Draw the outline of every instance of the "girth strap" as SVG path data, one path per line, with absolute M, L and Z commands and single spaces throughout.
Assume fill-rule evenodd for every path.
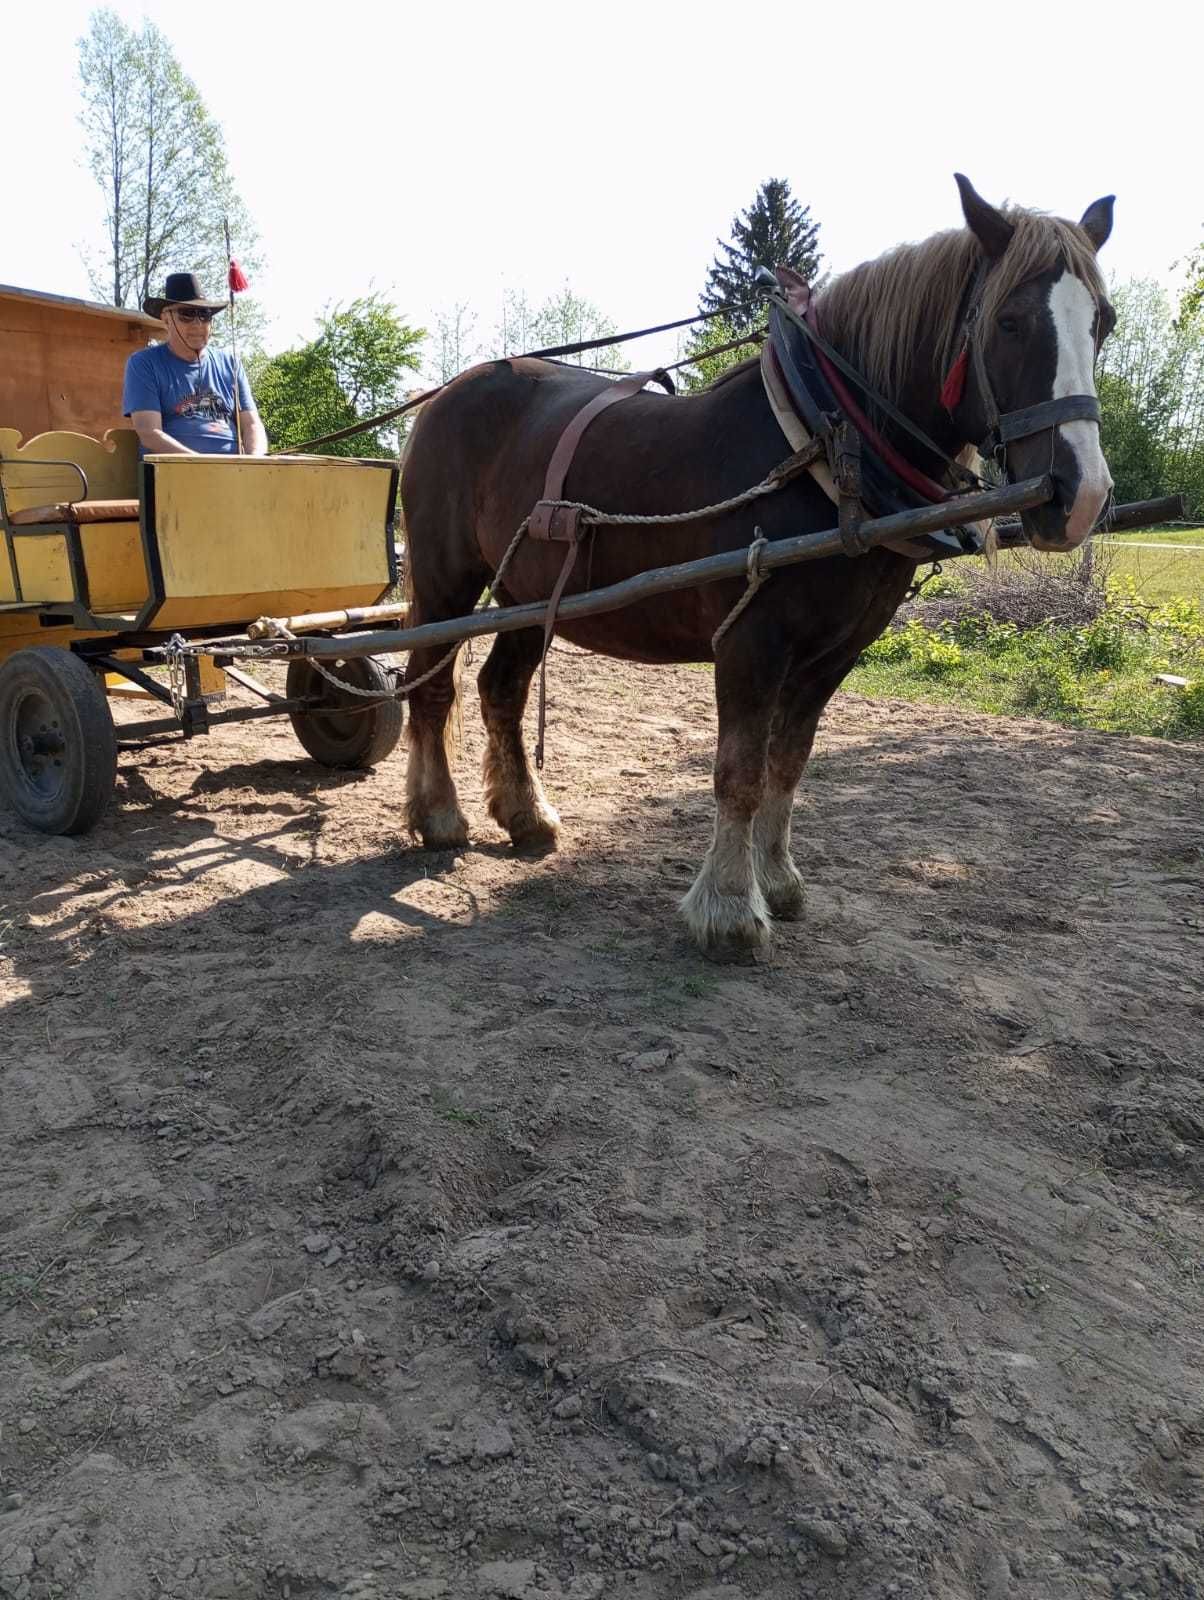
M 543 495 L 532 511 L 528 524 L 528 537 L 546 542 L 563 541 L 567 543 L 565 557 L 547 604 L 539 673 L 537 736 L 535 755 L 537 770 L 543 769 L 546 716 L 546 662 L 554 631 L 559 604 L 575 564 L 582 535 L 580 507 L 555 504 L 564 498 L 564 485 L 578 446 L 588 427 L 605 408 L 639 392 L 658 374 L 654 371 L 634 374 L 607 386 L 576 413 L 564 430 L 554 449 L 546 474 Z

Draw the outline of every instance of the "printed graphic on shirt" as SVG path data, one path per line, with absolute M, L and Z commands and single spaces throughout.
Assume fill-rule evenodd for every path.
M 174 413 L 176 417 L 200 423 L 217 424 L 222 427 L 229 425 L 233 413 L 231 407 L 222 396 L 210 388 L 185 396 L 175 404 Z

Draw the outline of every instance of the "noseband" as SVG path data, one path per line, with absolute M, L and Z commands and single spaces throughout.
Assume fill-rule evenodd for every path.
M 961 325 L 960 351 L 946 376 L 941 393 L 941 404 L 951 414 L 962 398 L 967 367 L 972 360 L 975 379 L 986 415 L 988 429 L 977 446 L 981 455 L 994 458 L 1006 474 L 1005 452 L 1008 445 L 1016 440 L 1051 430 L 1064 423 L 1079 420 L 1101 423 L 1100 403 L 1095 395 L 1077 394 L 1054 398 L 1029 407 L 1001 413 L 986 365 L 980 319 L 990 265 L 983 260 L 971 281 Z

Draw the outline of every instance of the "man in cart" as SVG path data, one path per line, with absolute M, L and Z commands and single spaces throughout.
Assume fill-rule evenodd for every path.
M 143 307 L 149 315 L 159 317 L 167 329 L 167 341 L 136 352 L 126 362 L 122 408 L 138 435 L 142 453 L 162 454 L 180 453 L 266 455 L 267 438 L 242 367 L 229 351 L 208 349 L 213 316 L 227 308 L 226 303 L 206 298 L 194 273 L 174 273 L 167 276 L 164 297 L 147 297 Z

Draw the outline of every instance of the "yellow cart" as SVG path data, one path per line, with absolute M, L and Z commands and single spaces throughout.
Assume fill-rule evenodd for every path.
M 114 429 L 98 440 L 78 433 L 46 432 L 23 444 L 16 430 L 0 428 L 0 794 L 26 823 L 49 833 L 81 833 L 96 823 L 112 796 L 118 742 L 177 732 L 189 738 L 223 722 L 287 714 L 306 752 L 328 766 L 369 767 L 395 748 L 402 726 L 401 701 L 391 697 L 392 676 L 378 661 L 361 655 L 337 665 L 340 680 L 382 699 L 357 698 L 335 687 L 306 659 L 291 660 L 283 696 L 230 667 L 229 675 L 261 699 L 260 705 L 223 708 L 227 673 L 197 646 L 266 617 L 353 612 L 377 603 L 397 581 L 393 518 L 397 499 L 398 463 L 318 457 L 147 456 L 140 461 L 133 430 Z M 115 726 L 106 700 L 109 694 L 132 694 L 168 707 L 170 716 Z M 187 640 L 167 681 L 145 670 L 151 648 Z

